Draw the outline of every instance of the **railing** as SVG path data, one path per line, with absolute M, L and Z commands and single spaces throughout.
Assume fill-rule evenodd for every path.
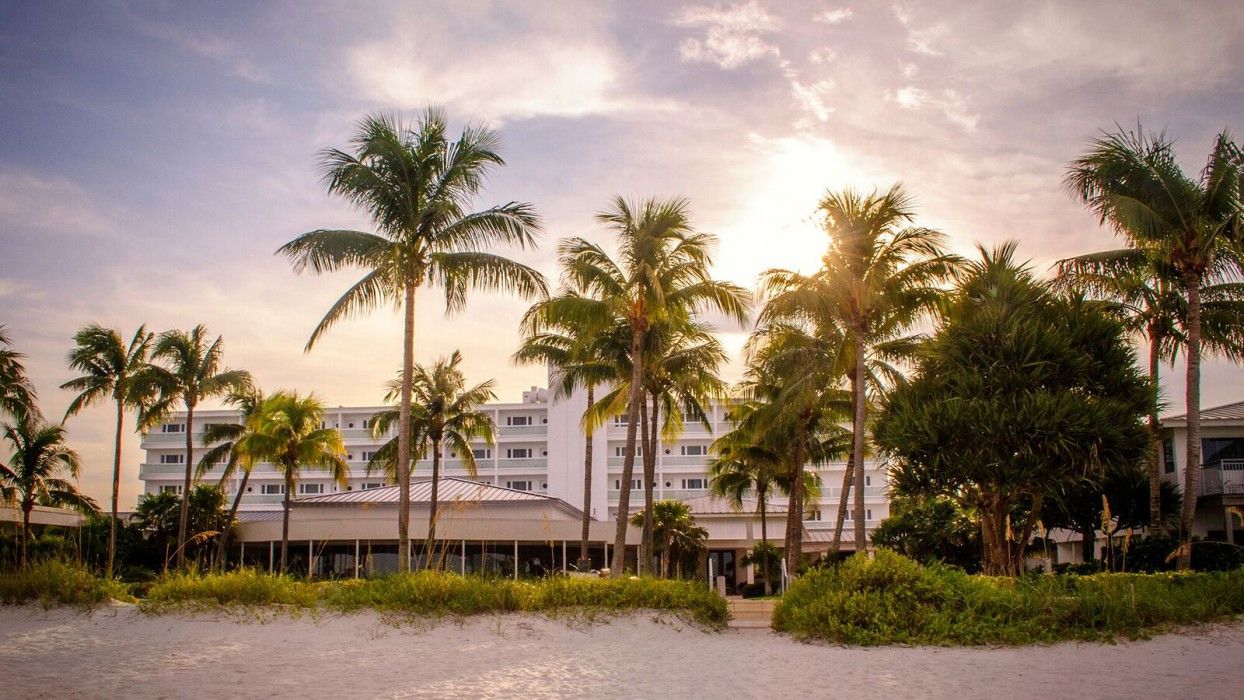
M 382 434 L 380 437 L 374 437 L 370 429 L 356 429 L 338 429 L 344 439 L 364 439 L 375 440 L 379 442 L 387 441 L 391 436 Z
M 521 426 L 499 426 L 498 432 L 501 437 L 522 436 L 536 436 L 547 435 L 548 430 L 548 426 L 544 424 Z
M 173 433 L 151 432 L 142 437 L 141 443 L 145 444 L 150 443 L 179 444 L 184 445 L 186 436 L 184 432 L 180 433 Z M 195 441 L 196 447 L 199 441 L 196 436 Z
M 1208 466 L 1202 469 L 1201 476 L 1201 496 L 1229 495 L 1244 495 L 1244 460 L 1236 459 L 1225 459 L 1212 466 Z
M 706 466 L 710 457 L 705 455 L 661 455 L 660 462 L 662 466 Z
M 543 470 L 547 468 L 547 459 L 543 457 L 538 458 L 501 458 L 498 462 L 498 468 L 506 470 Z
M 265 504 L 282 504 L 284 499 L 284 494 L 260 494 L 253 493 L 243 495 L 241 503 L 254 505 Z
M 709 489 L 688 489 L 666 488 L 659 491 L 662 497 L 668 499 L 676 499 L 683 500 L 705 496 L 709 494 Z
M 184 475 L 185 471 L 186 465 L 182 464 L 140 464 L 139 479 L 154 475 L 166 475 L 170 474 L 177 475 Z

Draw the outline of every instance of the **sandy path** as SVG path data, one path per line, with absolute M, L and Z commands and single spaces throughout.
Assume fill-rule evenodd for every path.
M 850 699 L 924 697 L 1134 697 L 1240 697 L 1244 683 L 1244 624 L 1213 626 L 1197 632 L 1114 646 L 1067 644 L 1016 649 L 846 648 L 800 644 L 767 632 L 706 633 L 678 624 L 637 616 L 599 625 L 572 625 L 540 617 L 515 615 L 401 627 L 390 626 L 372 615 L 277 618 L 261 623 L 206 617 L 146 616 L 131 608 L 109 609 L 88 615 L 68 610 L 0 607 L 0 697 L 317 697 L 646 697 L 846 697 Z

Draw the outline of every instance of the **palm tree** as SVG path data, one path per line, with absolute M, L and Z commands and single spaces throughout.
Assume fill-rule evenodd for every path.
M 1144 338 L 1148 349 L 1148 374 L 1155 397 L 1160 393 L 1160 364 L 1164 361 L 1173 362 L 1180 349 L 1186 346 L 1185 322 L 1187 305 L 1178 290 L 1178 279 L 1169 266 L 1142 250 L 1127 248 L 1088 254 L 1058 261 L 1055 286 L 1066 291 L 1085 294 L 1108 303 L 1112 311 L 1122 319 L 1129 332 Z M 1244 284 L 1224 282 L 1212 283 L 1208 280 L 1200 291 L 1202 299 L 1202 343 L 1205 350 L 1239 361 L 1244 353 Z M 1146 460 L 1149 485 L 1149 528 L 1154 533 L 1162 531 L 1166 520 L 1162 508 L 1162 476 L 1159 461 L 1161 437 L 1157 401 L 1147 419 L 1152 446 Z
M 431 368 L 415 365 L 412 386 L 413 400 L 408 428 L 420 458 L 431 453 L 432 469 L 428 532 L 424 547 L 425 567 L 432 567 L 438 515 L 438 493 L 442 453 L 445 445 L 460 458 L 469 475 L 475 476 L 477 467 L 472 444 L 472 439 L 482 439 L 489 445 L 494 444 L 494 424 L 490 413 L 476 408 L 496 398 L 493 379 L 467 388 L 465 375 L 460 368 L 462 356 L 456 349 L 448 358 L 436 361 Z M 378 468 L 384 469 L 391 480 L 396 477 L 398 462 L 395 458 L 398 446 L 391 440 L 379 449 L 368 464 L 368 473 Z M 373 424 L 374 435 L 385 434 L 394 422 L 400 419 L 400 411 L 390 410 L 377 415 Z M 393 402 L 402 388 L 399 380 L 390 384 L 385 400 Z
M 149 397 L 143 395 L 143 375 L 149 371 L 148 355 L 154 336 L 141 325 L 127 345 L 116 330 L 105 328 L 97 324 L 90 324 L 75 333 L 76 347 L 70 352 L 68 362 L 70 368 L 82 372 L 81 376 L 62 384 L 60 388 L 79 392 L 67 409 L 65 419 L 75 415 L 86 407 L 106 399 L 114 401 L 116 409 L 111 507 L 105 577 L 112 578 L 114 566 L 124 419 L 126 408 L 142 409 Z
M 708 534 L 705 529 L 697 525 L 688 505 L 679 500 L 661 500 L 653 503 L 650 515 L 642 511 L 634 515 L 631 519 L 632 524 L 639 525 L 646 519 L 650 518 L 659 544 L 660 558 L 659 577 L 668 578 L 675 573 L 681 578 L 681 561 L 689 554 L 699 554 L 705 550 L 704 544 Z M 671 565 L 674 561 L 678 563 L 678 571 L 674 572 Z
M 74 482 L 80 471 L 80 457 L 65 442 L 65 428 L 61 425 L 50 425 L 28 414 L 23 420 L 3 425 L 4 438 L 11 444 L 11 455 L 7 464 L 0 462 L 0 501 L 16 503 L 22 512 L 22 526 L 20 552 L 20 566 L 25 567 L 28 562 L 27 548 L 31 533 L 30 524 L 31 513 L 35 505 L 66 506 L 89 512 L 97 512 L 97 506 L 93 500 L 80 492 Z
M 647 200 L 633 205 L 618 197 L 596 219 L 613 231 L 618 237 L 618 262 L 611 258 L 601 247 L 582 238 L 569 238 L 560 245 L 560 258 L 567 283 L 601 303 L 581 307 L 576 321 L 590 329 L 604 329 L 621 320 L 629 335 L 630 376 L 624 393 L 616 389 L 593 406 L 593 421 L 627 410 L 627 433 L 611 573 L 621 577 L 625 560 L 625 537 L 629 518 L 630 490 L 645 381 L 643 352 L 650 327 L 657 323 L 669 323 L 676 327 L 701 310 L 717 310 L 742 323 L 746 318 L 749 304 L 746 293 L 736 285 L 712 279 L 708 271 L 711 261 L 709 250 L 716 238 L 692 231 L 686 199 Z
M 184 564 L 187 532 L 188 498 L 193 480 L 194 458 L 193 422 L 195 409 L 202 401 L 246 389 L 253 382 L 249 371 L 222 368 L 223 345 L 221 336 L 211 339 L 205 326 L 199 324 L 190 331 L 172 330 L 160 334 L 151 353 L 152 366 L 143 375 L 138 391 L 142 394 L 158 394 L 140 415 L 140 426 L 146 429 L 157 424 L 168 416 L 179 401 L 186 409 L 185 440 L 185 468 L 179 524 L 177 562 L 179 567 Z
M 340 431 L 333 428 L 321 428 L 325 411 L 323 403 L 313 395 L 301 395 L 296 392 L 279 391 L 271 395 L 257 412 L 255 430 L 246 432 L 238 438 L 234 449 L 253 460 L 268 462 L 281 474 L 284 482 L 282 536 L 280 572 L 286 571 L 289 530 L 289 518 L 292 495 L 303 468 L 325 469 L 331 478 L 343 488 L 347 483 L 348 467 L 344 459 L 345 451 Z
M 262 391 L 251 386 L 231 393 L 224 401 L 239 411 L 238 423 L 212 423 L 205 426 L 200 442 L 207 450 L 201 458 L 196 471 L 196 479 L 201 477 L 217 465 L 223 463 L 224 467 L 220 476 L 219 486 L 223 493 L 226 484 L 241 469 L 241 475 L 227 518 L 227 524 L 218 542 L 218 560 L 221 570 L 226 566 L 229 542 L 233 524 L 250 477 L 259 457 L 248 452 L 250 444 L 249 436 L 256 434 L 265 426 L 265 413 L 274 410 L 277 403 L 266 397 Z
M 0 323 L 0 415 L 6 414 L 20 421 L 27 415 L 40 416 L 37 405 L 37 394 L 33 385 L 27 376 L 23 361 L 25 356 L 11 349 L 11 339 L 5 326 Z
M 1240 277 L 1244 250 L 1244 155 L 1226 130 L 1218 135 L 1205 167 L 1197 180 L 1185 174 L 1176 160 L 1172 142 L 1163 134 L 1145 134 L 1139 127 L 1133 133 L 1121 129 L 1094 139 L 1088 153 L 1070 164 L 1066 178 L 1067 188 L 1096 214 L 1102 223 L 1108 223 L 1134 247 L 1153 257 L 1173 272 L 1187 307 L 1184 331 L 1187 337 L 1185 398 L 1187 431 L 1184 501 L 1181 512 L 1180 569 L 1190 566 L 1191 532 L 1195 520 L 1201 465 L 1200 410 L 1200 367 L 1203 337 L 1203 300 L 1200 292 L 1208 280 Z
M 598 426 L 590 422 L 590 409 L 596 402 L 595 387 L 616 378 L 615 366 L 611 364 L 607 353 L 608 339 L 605 329 L 591 328 L 574 323 L 575 308 L 584 304 L 593 305 L 601 302 L 584 297 L 574 290 L 567 290 L 560 294 L 534 304 L 524 316 L 521 326 L 523 337 L 519 350 L 514 353 L 515 361 L 522 364 L 539 363 L 555 369 L 556 380 L 551 387 L 556 398 L 569 398 L 578 387 L 586 391 L 586 407 L 581 423 L 585 438 L 584 457 L 584 483 L 580 546 L 576 567 L 581 571 L 589 571 L 591 564 L 589 554 L 589 525 L 592 519 L 593 436 Z
M 873 343 L 895 338 L 935 311 L 946 294 L 940 285 L 954 274 L 960 259 L 943 251 L 945 236 L 936 230 L 910 225 L 914 218 L 911 196 L 898 184 L 886 191 L 864 194 L 850 189 L 827 193 L 818 206 L 830 243 L 821 269 L 810 277 L 776 269 L 765 273 L 761 287 L 770 295 L 768 320 L 806 318 L 822 321 L 833 319 L 845 335 L 848 349 L 846 363 L 851 372 L 853 444 L 850 457 L 854 482 L 854 522 L 856 551 L 866 548 L 864 496 L 865 427 L 867 422 L 868 368 Z
M 400 393 L 397 464 L 399 549 L 409 555 L 409 519 L 411 435 L 409 431 L 414 363 L 414 319 L 416 291 L 425 284 L 444 287 L 447 313 L 463 309 L 468 288 L 513 291 L 526 299 L 548 294 L 543 278 L 536 270 L 484 250 L 502 244 L 534 247 L 540 221 L 530 204 L 513 202 L 470 213 L 469 209 L 488 172 L 505 163 L 497 151 L 498 135 L 486 128 L 467 126 L 457 141 L 449 142 L 443 113 L 430 108 L 410 127 L 389 116 L 370 116 L 359 122 L 351 153 L 332 148 L 322 152 L 321 167 L 328 190 L 370 214 L 378 233 L 343 230 L 317 230 L 302 235 L 277 250 L 291 259 L 296 272 L 328 273 L 346 269 L 363 269 L 367 273 L 335 302 L 312 333 L 305 348 L 309 351 L 327 330 L 342 319 L 389 304 L 401 307 L 404 318 L 402 380 Z M 409 570 L 408 556 L 398 556 L 400 571 Z
M 766 546 L 762 551 L 762 568 L 765 596 L 772 595 L 773 590 L 770 576 L 767 518 L 768 501 L 772 490 L 782 488 L 783 478 L 787 473 L 780 450 L 775 448 L 773 439 L 752 421 L 742 420 L 739 426 L 715 440 L 712 446 L 715 456 L 709 463 L 708 473 L 710 490 L 713 495 L 726 500 L 735 510 L 741 510 L 748 494 L 755 495 L 756 511 L 761 523 L 761 540 Z M 742 418 L 756 410 L 755 404 L 745 403 L 734 408 L 736 417 Z

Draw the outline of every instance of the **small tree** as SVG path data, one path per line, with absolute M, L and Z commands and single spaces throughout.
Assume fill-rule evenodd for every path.
M 875 427 L 875 442 L 895 458 L 890 481 L 898 494 L 949 497 L 981 514 L 984 572 L 993 575 L 1022 574 L 1024 552 L 1051 488 L 1080 479 L 1099 479 L 1108 469 L 1143 463 L 1148 437 L 1142 421 L 1155 397 L 1147 379 L 1138 371 L 1121 323 L 1092 302 L 1058 297 L 1013 258 L 1014 243 L 983 255 L 966 273 L 954 295 L 946 321 L 925 349 L 912 382 L 895 390 Z
M 705 551 L 705 544 L 708 534 L 705 529 L 697 525 L 688 505 L 678 500 L 658 500 L 653 503 L 652 518 L 656 551 L 660 557 L 660 576 L 668 579 L 672 574 L 682 578 L 684 562 L 697 558 Z M 642 526 L 644 519 L 644 513 L 642 509 L 631 517 L 631 525 Z
M 890 501 L 890 516 L 882 520 L 871 534 L 874 546 L 890 549 L 918 561 L 925 562 L 938 561 L 958 566 L 969 572 L 979 571 L 981 556 L 981 532 L 979 520 L 953 500 L 942 495 L 925 498 L 897 496 Z

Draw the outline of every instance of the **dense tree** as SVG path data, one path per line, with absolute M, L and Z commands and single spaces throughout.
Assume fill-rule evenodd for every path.
M 467 126 L 457 140 L 449 141 L 444 114 L 429 108 L 413 126 L 387 116 L 368 116 L 359 124 L 350 152 L 330 148 L 321 155 L 321 167 L 328 190 L 368 213 L 377 229 L 375 233 L 347 230 L 316 230 L 302 235 L 277 250 L 291 259 L 297 272 L 309 269 L 318 274 L 361 268 L 366 274 L 336 301 L 313 332 L 307 344 L 308 351 L 328 329 L 343 319 L 390 304 L 401 308 L 404 322 L 402 376 L 399 398 L 397 481 L 399 489 L 399 571 L 409 568 L 409 510 L 412 437 L 409 431 L 414 367 L 415 302 L 417 290 L 426 285 L 443 287 L 447 314 L 464 308 L 468 288 L 510 291 L 528 299 L 548 294 L 539 272 L 487 250 L 498 245 L 533 246 L 540 227 L 539 218 L 530 204 L 513 202 L 476 211 L 470 211 L 488 173 L 505 162 L 498 153 L 498 134 L 483 127 Z
M 65 414 L 66 420 L 86 407 L 105 400 L 112 400 L 115 405 L 116 417 L 111 498 L 111 516 L 105 570 L 106 577 L 111 578 L 113 574 L 115 554 L 123 432 L 126 409 L 141 410 L 151 398 L 144 385 L 144 377 L 150 370 L 148 358 L 154 336 L 141 325 L 127 345 L 118 331 L 90 323 L 75 334 L 75 348 L 69 353 L 68 364 L 71 369 L 79 371 L 82 375 L 61 385 L 62 389 L 80 392 L 71 402 Z
M 172 491 L 144 494 L 139 501 L 130 523 L 141 535 L 143 546 L 137 549 L 138 563 L 165 570 L 181 549 L 185 549 L 186 559 L 198 562 L 211 559 L 215 541 L 231 524 L 224 509 L 225 499 L 224 492 L 215 484 L 196 484 L 191 490 L 187 499 Z M 179 544 L 178 535 L 182 502 L 186 502 L 188 537 L 183 545 Z
M 658 575 L 664 578 L 675 576 L 682 579 L 685 561 L 696 560 L 704 553 L 708 532 L 697 524 L 686 503 L 676 500 L 659 500 L 652 503 L 652 522 L 655 535 L 656 549 L 655 553 L 660 559 Z M 645 513 L 641 511 L 634 514 L 631 519 L 632 525 L 641 526 L 645 519 Z
M 432 471 L 428 529 L 424 549 L 424 566 L 433 567 L 438 515 L 438 494 L 442 454 L 446 447 L 458 457 L 470 476 L 475 477 L 476 465 L 472 441 L 479 438 L 489 445 L 494 444 L 494 424 L 490 413 L 477 408 L 496 397 L 491 379 L 469 388 L 461 368 L 462 356 L 456 349 L 449 357 L 438 360 L 430 368 L 415 364 L 412 380 L 412 401 L 409 424 L 414 453 L 421 459 L 430 455 Z M 368 471 L 384 470 L 391 481 L 397 477 L 399 446 L 395 440 L 390 440 L 377 451 L 368 465 Z M 385 434 L 400 417 L 400 409 L 382 412 L 375 417 L 372 431 L 378 436 Z M 385 401 L 392 401 L 400 396 L 401 386 L 399 379 L 391 384 Z
M 243 390 L 251 384 L 250 372 L 222 367 L 223 345 L 221 336 L 211 339 L 205 326 L 199 324 L 190 331 L 176 330 L 166 331 L 158 336 L 151 354 L 151 367 L 143 373 L 139 393 L 155 396 L 140 414 L 140 426 L 146 429 L 166 419 L 179 402 L 186 409 L 185 436 L 185 468 L 182 494 L 189 494 L 193 483 L 194 455 L 193 422 L 195 410 L 202 401 Z M 177 559 L 178 566 L 184 565 L 188 521 L 188 499 L 182 499 L 179 520 Z
M 1078 479 L 1099 479 L 1108 470 L 1142 463 L 1147 447 L 1147 433 L 1141 421 L 1155 399 L 1147 381 L 1138 371 L 1121 323 L 1094 302 L 1058 296 L 1015 261 L 1013 243 L 982 255 L 966 272 L 952 298 L 945 322 L 923 350 L 913 380 L 895 390 L 875 426 L 875 442 L 892 456 L 891 484 L 894 492 L 919 497 L 945 496 L 980 514 L 986 573 L 1000 575 L 1022 574 L 1024 550 L 1051 489 Z
M 896 495 L 890 499 L 890 514 L 878 524 L 871 536 L 875 546 L 891 549 L 917 561 L 925 562 L 938 561 L 958 566 L 969 572 L 979 571 L 981 560 L 981 530 L 978 518 L 953 500 L 945 496 L 907 497 Z
M 24 355 L 11 349 L 12 341 L 5 326 L 0 323 L 0 415 L 7 415 L 17 422 L 27 415 L 38 417 L 37 394 L 32 382 L 28 378 L 24 364 Z
M 1158 498 L 1160 523 L 1151 522 L 1150 495 L 1151 482 L 1146 470 L 1137 465 L 1123 465 L 1106 471 L 1100 478 L 1079 479 L 1057 484 L 1046 499 L 1041 517 L 1046 528 L 1065 528 L 1081 535 L 1081 558 L 1085 563 L 1095 560 L 1096 542 L 1100 530 L 1108 539 L 1121 531 L 1144 527 L 1155 533 L 1165 532 L 1165 525 L 1178 522 L 1180 492 L 1174 482 L 1159 480 Z M 1108 507 L 1111 518 L 1102 518 Z
M 65 428 L 61 425 L 45 423 L 30 411 L 14 423 L 3 424 L 2 430 L 11 450 L 8 462 L 0 462 L 0 502 L 16 503 L 22 514 L 20 565 L 24 567 L 28 564 L 27 549 L 31 534 L 30 517 L 35 505 L 66 506 L 86 512 L 94 512 L 98 510 L 94 501 L 80 492 L 75 482 L 80 470 L 80 457 L 65 443 Z
M 1244 154 L 1226 131 L 1218 136 L 1199 179 L 1187 176 L 1177 162 L 1171 141 L 1163 134 L 1145 134 L 1139 127 L 1134 133 L 1121 130 L 1096 138 L 1085 155 L 1069 164 L 1066 186 L 1096 214 L 1103 223 L 1108 223 L 1133 246 L 1172 270 L 1187 308 L 1182 327 L 1186 336 L 1186 386 L 1185 401 L 1187 432 L 1186 463 L 1181 523 L 1181 569 L 1189 565 L 1191 553 L 1190 539 L 1195 516 L 1201 466 L 1200 405 L 1200 373 L 1204 316 L 1202 289 L 1209 280 L 1222 276 L 1239 276 L 1244 255 Z

